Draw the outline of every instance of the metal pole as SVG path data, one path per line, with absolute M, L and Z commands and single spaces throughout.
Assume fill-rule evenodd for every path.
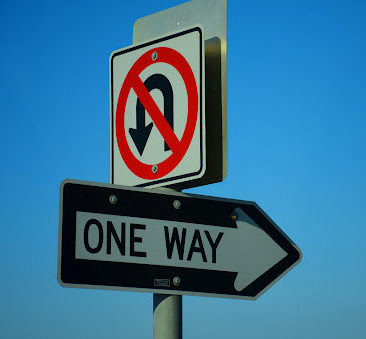
M 157 294 L 153 293 L 153 339 L 182 339 L 182 295 Z M 159 187 L 160 190 L 170 191 L 173 192 L 177 192 L 177 190 L 172 189 L 164 187 Z
M 182 296 L 178 295 L 153 294 L 153 339 L 182 339 Z

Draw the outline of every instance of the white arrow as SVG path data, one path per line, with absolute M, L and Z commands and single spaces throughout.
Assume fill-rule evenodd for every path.
M 76 259 L 96 260 L 177 267 L 233 272 L 238 273 L 234 282 L 234 287 L 237 291 L 241 291 L 259 277 L 284 258 L 287 254 L 272 238 L 240 209 L 236 208 L 234 212 L 237 218 L 236 222 L 237 228 L 233 228 L 171 221 L 81 212 L 77 212 L 75 255 Z

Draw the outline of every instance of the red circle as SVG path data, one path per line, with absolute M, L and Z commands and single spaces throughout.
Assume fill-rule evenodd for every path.
M 158 47 L 150 50 L 145 53 L 133 64 L 124 81 L 119 95 L 116 112 L 116 133 L 117 141 L 121 156 L 129 169 L 138 177 L 151 180 L 161 178 L 171 172 L 180 162 L 186 153 L 193 137 L 198 115 L 198 95 L 196 81 L 192 69 L 184 57 L 178 52 L 170 48 L 164 47 Z M 144 69 L 152 64 L 160 62 L 170 64 L 178 71 L 184 82 L 188 98 L 188 113 L 186 126 L 178 148 L 166 159 L 160 163 L 156 164 L 159 170 L 155 173 L 152 172 L 152 165 L 145 164 L 138 160 L 131 151 L 126 137 L 125 128 L 125 110 L 128 96 L 132 88 L 134 79 L 136 79 Z M 154 61 L 152 58 L 152 52 L 157 52 L 158 58 Z

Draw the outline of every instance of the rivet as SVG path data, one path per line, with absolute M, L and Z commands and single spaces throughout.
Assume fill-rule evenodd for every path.
M 176 209 L 180 209 L 181 207 L 181 202 L 178 200 L 174 200 L 173 205 L 174 208 Z
M 113 194 L 111 194 L 109 198 L 109 200 L 110 204 L 115 205 L 117 204 L 118 200 L 117 196 Z
M 173 278 L 173 284 L 176 286 L 180 286 L 181 282 L 181 278 L 177 276 Z
M 155 61 L 156 61 L 158 57 L 158 54 L 155 50 L 152 54 L 152 60 Z

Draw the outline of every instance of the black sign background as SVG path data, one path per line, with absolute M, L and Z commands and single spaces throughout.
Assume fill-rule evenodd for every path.
M 68 287 L 86 287 L 120 289 L 142 289 L 154 292 L 176 294 L 191 294 L 250 299 L 254 299 L 285 272 L 300 261 L 301 255 L 299 250 L 254 202 L 242 201 L 171 192 L 158 190 L 134 188 L 69 180 L 61 182 L 60 191 L 60 213 L 58 279 L 61 285 Z M 231 217 L 233 210 L 239 207 L 267 233 L 273 240 L 287 252 L 287 256 L 239 293 L 234 288 L 234 283 L 237 273 L 209 270 L 163 266 L 79 259 L 75 259 L 76 211 L 175 221 L 224 227 L 236 228 L 236 224 Z M 170 287 L 154 287 L 154 279 L 167 279 L 172 281 L 175 276 L 181 277 L 181 285 L 177 287 L 170 283 Z M 118 199 L 117 204 L 113 205 L 108 201 L 111 194 L 117 195 Z M 172 204 L 177 198 L 181 203 L 181 209 L 175 209 Z

